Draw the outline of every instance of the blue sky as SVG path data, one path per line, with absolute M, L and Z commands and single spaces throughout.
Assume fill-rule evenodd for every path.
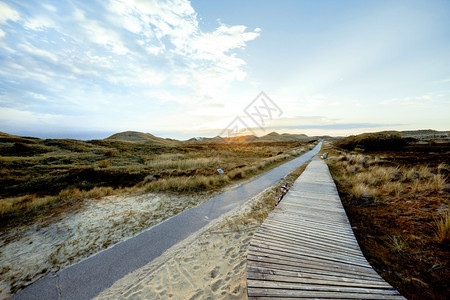
M 217 135 L 239 116 L 257 135 L 273 131 L 295 133 L 341 135 L 384 130 L 428 129 L 449 130 L 450 96 L 450 1 L 190 1 L 182 0 L 160 1 L 127 0 L 95 1 L 43 1 L 0 1 L 0 131 L 16 134 L 43 137 L 102 138 L 119 131 L 136 130 L 174 138 Z M 263 90 L 281 110 L 259 130 L 243 110 Z

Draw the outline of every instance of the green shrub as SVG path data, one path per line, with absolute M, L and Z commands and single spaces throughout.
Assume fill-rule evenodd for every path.
M 381 132 L 377 133 L 364 134 L 356 136 L 350 136 L 339 140 L 335 142 L 335 145 L 345 150 L 361 152 L 368 151 L 383 151 L 396 150 L 401 148 L 407 145 L 415 139 L 409 138 L 402 138 L 399 133 L 393 132 Z

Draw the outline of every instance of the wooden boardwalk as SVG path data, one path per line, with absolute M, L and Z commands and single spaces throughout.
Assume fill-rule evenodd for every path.
M 335 184 L 324 161 L 315 157 L 282 201 L 263 223 L 251 241 L 247 258 L 247 282 L 249 299 L 281 298 L 322 299 L 405 299 L 390 285 L 383 280 L 372 268 L 363 255 L 355 238 L 339 197 Z

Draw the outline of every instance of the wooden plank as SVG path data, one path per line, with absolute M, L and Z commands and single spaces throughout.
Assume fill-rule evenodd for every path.
M 266 226 L 262 228 L 255 233 L 255 237 L 262 235 L 274 235 L 285 238 L 288 240 L 292 240 L 304 242 L 313 242 L 316 244 L 338 249 L 344 249 L 352 253 L 360 254 L 360 249 L 357 243 L 351 241 L 343 243 L 341 238 L 337 239 L 330 235 L 326 235 L 322 232 L 319 234 L 316 232 L 305 231 L 303 227 L 296 232 L 293 230 L 280 229 L 279 227 L 274 227 Z
M 318 274 L 314 273 L 298 272 L 287 270 L 271 269 L 259 267 L 248 267 L 248 278 L 256 279 L 253 274 L 257 273 L 261 275 L 267 274 L 274 275 L 286 278 L 299 278 L 316 280 L 327 281 L 332 281 L 344 284 L 344 283 L 378 287 L 383 288 L 393 288 L 384 281 L 376 280 L 372 280 L 350 277 L 346 277 L 334 275 L 324 274 L 322 273 Z M 285 281 L 285 279 L 280 279 L 280 281 Z
M 271 260 L 260 261 L 248 259 L 249 264 L 248 269 L 253 267 L 263 269 L 272 270 L 276 270 L 289 271 L 296 272 L 302 274 L 323 275 L 325 278 L 327 275 L 332 276 L 341 277 L 351 279 L 372 280 L 377 281 L 379 280 L 377 274 L 360 272 L 351 272 L 347 269 L 337 268 L 330 267 L 329 269 L 318 264 L 307 265 L 303 264 L 301 265 L 290 262 L 282 261 L 276 261 L 272 263 Z
M 308 228 L 315 230 L 320 230 L 321 227 L 323 231 L 327 232 L 332 232 L 341 235 L 350 237 L 350 234 L 354 234 L 353 233 L 350 228 L 345 228 L 341 225 L 337 223 L 335 225 L 328 222 L 323 222 L 320 220 L 316 220 L 309 218 L 302 218 L 297 221 L 294 219 L 287 217 L 285 219 L 281 218 L 275 218 L 268 220 L 268 222 L 263 224 L 262 226 L 269 224 L 274 225 L 281 227 L 286 226 L 290 226 L 296 228 L 301 228 L 304 226 Z M 313 227 L 314 222 L 315 226 Z
M 385 295 L 363 294 L 354 293 L 334 292 L 312 291 L 307 291 L 307 292 L 300 290 L 286 290 L 270 288 L 248 288 L 248 293 L 249 299 L 275 299 L 291 298 L 302 299 L 405 299 L 404 297 L 397 295 Z
M 286 227 L 295 229 L 296 232 L 304 228 L 309 229 L 313 231 L 315 230 L 319 230 L 326 233 L 328 232 L 334 234 L 354 240 L 353 232 L 351 228 L 347 228 L 342 225 L 335 225 L 327 224 L 317 221 L 310 219 L 303 218 L 297 220 L 286 217 L 286 219 L 276 218 L 271 219 L 261 225 L 261 227 L 268 226 L 274 226 L 282 228 Z
M 262 242 L 270 242 L 277 245 L 282 246 L 292 247 L 296 249 L 303 249 L 307 251 L 311 251 L 314 253 L 332 253 L 329 257 L 346 257 L 355 261 L 359 261 L 362 263 L 366 263 L 366 260 L 356 253 L 349 248 L 349 249 L 334 247 L 330 244 L 329 246 L 324 245 L 317 242 L 309 242 L 306 240 L 301 240 L 293 238 L 289 238 L 279 235 L 279 236 L 266 233 L 265 234 L 255 233 L 255 238 L 253 239 Z
M 332 232 L 326 231 L 317 230 L 303 226 L 299 228 L 291 227 L 286 227 L 281 229 L 280 226 L 271 224 L 266 224 L 260 227 L 260 229 L 256 231 L 259 234 L 279 234 L 285 236 L 292 236 L 293 238 L 304 239 L 311 241 L 322 241 L 322 243 L 330 243 L 330 244 L 342 247 L 347 247 L 355 250 L 356 251 L 360 251 L 359 245 L 356 240 L 348 236 L 344 235 L 333 234 Z
M 320 253 L 317 254 L 313 251 L 308 251 L 306 248 L 296 249 L 293 247 L 281 247 L 278 245 L 268 243 L 254 240 L 252 240 L 250 245 L 255 247 L 260 247 L 268 249 L 277 250 L 284 252 L 293 253 L 301 255 L 312 258 L 316 258 L 321 259 L 327 261 L 347 263 L 348 264 L 364 267 L 371 268 L 369 264 L 365 262 L 357 261 L 353 261 L 352 259 L 348 259 L 330 254 L 328 255 L 323 255 Z
M 320 282 L 318 281 L 297 279 L 299 280 L 297 281 L 292 280 L 288 282 L 282 281 L 277 280 L 278 276 L 264 275 L 269 278 L 249 279 L 248 277 L 247 282 L 248 288 L 273 288 L 291 290 L 317 291 L 332 292 L 356 293 L 363 294 L 395 295 L 399 295 L 397 291 L 391 287 L 389 288 L 383 288 L 359 287 L 343 285 L 337 285 L 336 282 L 331 282 L 319 281 L 322 283 L 312 283 L 315 282 Z M 271 278 L 275 280 L 271 280 Z
M 296 298 L 303 299 L 404 299 L 395 289 L 381 278 L 373 269 L 362 254 L 351 227 L 328 168 L 323 161 L 314 159 L 294 184 L 291 190 L 255 233 L 251 241 L 247 257 L 247 274 L 248 296 L 252 299 Z
M 365 267 L 357 266 L 335 261 L 335 262 L 320 259 L 316 259 L 290 253 L 276 251 L 258 248 L 249 248 L 248 256 L 248 260 L 259 261 L 265 261 L 275 263 L 275 260 L 282 260 L 281 264 L 292 265 L 297 265 L 301 267 L 308 268 L 313 268 L 321 270 L 319 271 L 334 270 L 348 270 L 347 272 L 354 274 L 364 274 L 365 276 L 369 276 L 379 278 L 379 275 L 372 269 Z

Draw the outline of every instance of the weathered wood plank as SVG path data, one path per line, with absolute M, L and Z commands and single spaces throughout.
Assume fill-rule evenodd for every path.
M 283 299 L 287 298 L 306 299 L 406 299 L 399 295 L 386 295 L 366 294 L 335 292 L 312 291 L 292 290 L 288 290 L 268 288 L 249 288 L 248 293 L 249 299 Z
M 257 240 L 252 240 L 250 245 L 254 247 L 260 247 L 274 250 L 278 250 L 282 252 L 293 253 L 306 256 L 306 257 L 315 258 L 321 259 L 326 261 L 346 263 L 358 266 L 370 268 L 370 266 L 368 263 L 359 261 L 353 261 L 350 259 L 344 257 L 334 256 L 330 254 L 328 255 L 324 255 L 320 252 L 316 254 L 316 252 L 302 248 L 303 249 L 296 249 L 293 247 L 281 247 L 277 245 L 266 242 L 256 241 Z
M 309 278 L 289 276 L 267 274 L 259 272 L 259 269 L 254 272 L 249 272 L 248 277 L 246 277 L 250 280 L 261 281 L 268 281 L 280 283 L 284 283 L 299 284 L 303 287 L 306 285 L 311 285 L 332 286 L 337 288 L 341 287 L 356 288 L 361 288 L 366 290 L 371 289 L 382 289 L 391 291 L 394 290 L 392 286 L 386 285 L 378 285 L 371 282 L 358 282 L 344 281 L 328 280 L 324 278 L 315 279 Z
M 341 270 L 340 272 L 346 271 L 352 274 L 362 274 L 373 277 L 380 278 L 374 270 L 370 270 L 367 266 L 363 266 L 353 265 L 342 262 L 325 260 L 319 258 L 305 257 L 307 256 L 284 252 L 277 251 L 256 247 L 249 247 L 248 259 L 251 260 L 264 262 L 272 262 L 272 260 L 283 260 L 282 264 L 295 265 L 306 268 L 313 268 L 322 270 Z
M 356 287 L 345 286 L 341 286 L 333 284 L 317 284 L 301 282 L 286 282 L 267 280 L 268 279 L 260 280 L 256 280 L 247 278 L 247 282 L 248 288 L 273 288 L 291 290 L 313 291 L 336 292 L 366 294 L 393 295 L 398 295 L 398 292 L 394 289 L 392 287 L 388 289 L 382 288 Z
M 259 230 L 255 235 L 255 239 L 259 236 L 275 236 L 284 239 L 288 241 L 299 242 L 306 244 L 313 243 L 318 246 L 323 246 L 329 249 L 345 250 L 347 254 L 348 253 L 354 253 L 359 255 L 360 249 L 353 243 L 342 243 L 341 240 L 334 239 L 330 236 L 324 237 L 322 232 L 319 236 L 316 232 L 305 232 L 302 228 L 300 229 L 301 233 L 296 233 L 292 231 L 282 230 L 278 228 L 270 228 L 266 227 L 262 230 Z
M 364 263 L 367 261 L 351 251 L 347 251 L 343 248 L 339 249 L 331 246 L 327 247 L 313 242 L 301 241 L 296 240 L 291 238 L 289 239 L 274 235 L 256 233 L 255 235 L 258 241 L 263 242 L 268 242 L 281 247 L 286 247 L 286 249 L 290 249 L 301 250 L 307 252 L 319 254 L 323 255 L 327 255 L 332 258 L 347 259 L 357 262 Z
M 290 279 L 288 278 L 303 279 L 308 279 L 322 281 L 329 281 L 336 282 L 341 284 L 360 285 L 376 287 L 385 288 L 392 288 L 390 285 L 383 281 L 378 281 L 374 280 L 339 276 L 335 276 L 327 274 L 320 274 L 301 272 L 297 272 L 285 270 L 271 269 L 264 268 L 258 267 L 249 267 L 248 272 L 248 278 L 255 279 L 255 276 L 263 275 L 267 274 L 276 276 L 280 276 L 280 281 L 285 281 Z
M 300 265 L 295 263 L 283 261 L 275 261 L 267 260 L 265 261 L 248 259 L 248 263 L 252 264 L 247 267 L 249 268 L 253 267 L 262 269 L 277 270 L 291 271 L 300 273 L 321 275 L 321 274 L 334 276 L 341 277 L 359 279 L 380 281 L 376 275 L 376 274 L 360 272 L 351 272 L 346 269 L 331 267 L 328 269 L 322 265 L 316 264 L 306 265 L 304 264 Z
M 327 166 L 322 160 L 314 159 L 295 183 L 278 207 L 273 211 L 256 232 L 250 244 L 247 259 L 247 274 L 248 296 L 252 299 L 277 299 L 288 298 L 311 299 L 404 299 L 394 288 L 383 280 L 372 268 L 364 257 L 356 240 Z

